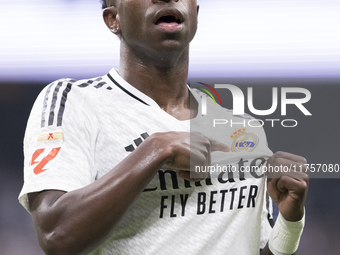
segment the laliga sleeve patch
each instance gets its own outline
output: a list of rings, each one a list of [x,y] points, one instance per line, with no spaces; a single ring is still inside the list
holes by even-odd
[[[30,165],[33,166],[34,166],[33,171],[35,175],[37,175],[49,169],[43,169],[47,164],[48,163],[56,157],[59,152],[61,148],[62,147],[57,147],[59,148],[55,148],[49,149],[47,150],[43,148],[37,150],[33,153]]]

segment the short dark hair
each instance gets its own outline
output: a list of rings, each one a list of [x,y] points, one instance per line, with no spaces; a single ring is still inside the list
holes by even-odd
[[[100,1],[102,5],[102,9],[108,8],[107,7],[107,5],[106,0],[102,0]]]

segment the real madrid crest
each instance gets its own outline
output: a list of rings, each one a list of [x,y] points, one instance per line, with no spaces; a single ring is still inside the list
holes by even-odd
[[[259,141],[258,137],[254,134],[250,133],[247,133],[246,128],[241,128],[239,129],[235,129],[235,131],[231,134],[230,138],[234,140],[231,147],[232,152],[250,152],[254,150],[257,146]]]

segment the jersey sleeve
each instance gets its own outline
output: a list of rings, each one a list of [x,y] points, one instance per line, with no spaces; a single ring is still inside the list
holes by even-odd
[[[68,192],[77,189],[81,188],[91,183],[95,180],[96,174],[94,166],[94,152],[96,133],[94,108],[90,106],[93,100],[80,88],[76,85],[74,80],[68,79],[62,79],[48,85],[40,94],[36,100],[33,107],[27,124],[24,141],[24,184],[19,197],[19,202],[29,211],[27,193],[37,192],[45,190],[60,190]]]

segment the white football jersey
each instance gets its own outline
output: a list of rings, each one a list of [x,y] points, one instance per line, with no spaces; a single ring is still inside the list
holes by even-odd
[[[213,152],[209,178],[200,182],[188,182],[168,169],[161,169],[127,211],[104,242],[92,254],[117,254],[121,255],[160,254],[230,254],[244,255],[259,254],[260,249],[266,245],[271,231],[272,216],[271,201],[266,192],[266,179],[261,170],[272,153],[268,148],[265,134],[262,128],[253,128],[241,125],[212,125],[214,119],[228,119],[230,123],[243,123],[251,119],[249,116],[233,116],[232,112],[217,105],[208,99],[208,115],[203,115],[199,112],[195,119],[183,121],[178,120],[161,109],[156,102],[129,84],[113,69],[105,76],[92,79],[76,81],[69,79],[62,79],[48,85],[37,98],[28,121],[24,143],[24,185],[19,196],[20,203],[29,211],[27,193],[49,190],[62,190],[68,192],[88,185],[109,172],[154,132],[183,131],[199,131],[207,137],[223,142],[231,148],[231,152]],[[194,90],[190,90],[200,106],[201,98],[207,95]],[[249,168],[257,171],[248,172]]]

